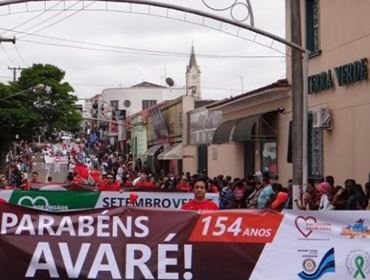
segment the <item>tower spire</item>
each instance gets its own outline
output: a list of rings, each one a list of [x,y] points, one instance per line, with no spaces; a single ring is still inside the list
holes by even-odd
[[[192,68],[193,67],[199,68],[198,67],[197,63],[194,49],[194,45],[192,45],[191,53],[190,58],[189,64],[188,65],[188,69]]]

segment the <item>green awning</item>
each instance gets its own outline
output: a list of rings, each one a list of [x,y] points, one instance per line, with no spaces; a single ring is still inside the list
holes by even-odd
[[[238,121],[238,119],[234,120],[231,120],[221,123],[215,131],[213,135],[212,143],[215,144],[221,144],[225,143],[230,142],[230,137],[232,132],[235,125]]]
[[[250,116],[240,119],[238,121],[233,132],[232,139],[233,142],[244,142],[254,140],[253,138],[257,138],[252,135],[253,129],[253,127],[256,123],[258,120],[263,114],[257,114],[255,115]]]

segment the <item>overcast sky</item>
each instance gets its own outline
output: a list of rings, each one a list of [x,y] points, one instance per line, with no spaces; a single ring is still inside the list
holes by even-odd
[[[170,11],[168,15],[178,20],[149,15],[147,6],[131,6],[132,11],[145,13],[140,15],[130,12],[130,4],[92,1],[77,2],[73,1],[50,1],[46,2],[33,2],[0,7],[0,37],[17,37],[16,45],[5,43],[0,44],[0,81],[5,82],[12,79],[12,73],[7,67],[28,67],[34,63],[53,64],[66,72],[65,80],[73,86],[76,95],[81,98],[87,98],[99,93],[105,88],[120,87],[129,87],[145,80],[151,82],[164,85],[164,76],[171,77],[175,82],[176,87],[185,87],[185,73],[192,44],[194,45],[198,63],[202,73],[202,98],[207,99],[219,99],[240,94],[243,85],[244,91],[254,89],[271,83],[285,77],[285,60],[282,53],[267,48],[239,37],[251,39],[270,46],[271,40],[253,34],[249,32],[222,25],[221,29],[240,35],[237,37],[191,22],[202,23],[203,19],[188,14],[184,22],[184,14]],[[256,27],[267,31],[284,38],[284,0],[251,0]],[[216,12],[206,7],[201,0],[158,0],[157,2],[168,3],[195,8],[221,16],[230,17],[230,10],[223,12]],[[217,8],[224,8],[235,2],[240,3],[235,6],[233,12],[236,17],[245,17],[244,0],[203,0],[208,4]],[[152,8],[149,13],[159,15],[166,15],[168,11]],[[216,28],[220,27],[220,23],[207,20],[203,20],[206,25]],[[284,46],[274,43],[274,47],[284,51]],[[84,11],[81,3],[87,7]]]

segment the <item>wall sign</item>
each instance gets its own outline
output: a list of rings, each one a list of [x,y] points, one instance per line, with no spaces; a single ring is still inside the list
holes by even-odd
[[[360,81],[368,79],[368,63],[367,58],[362,58],[362,59],[343,65],[334,68],[335,75],[337,82],[339,86],[347,86]],[[309,76],[308,81],[308,87],[309,94],[314,94],[329,89],[334,88],[333,76],[332,75],[332,70],[328,70],[320,73]]]

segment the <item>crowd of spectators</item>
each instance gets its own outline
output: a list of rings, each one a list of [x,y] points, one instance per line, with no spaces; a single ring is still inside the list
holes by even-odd
[[[290,181],[285,186],[272,180],[267,172],[259,172],[246,178],[236,178],[220,175],[214,178],[209,178],[200,174],[192,175],[188,172],[177,177],[171,174],[163,174],[163,172],[149,173],[146,167],[140,164],[134,165],[132,157],[121,155],[116,152],[99,154],[90,154],[88,164],[85,157],[79,155],[83,152],[83,146],[80,150],[68,152],[68,173],[65,184],[75,184],[91,186],[91,190],[102,191],[148,190],[153,191],[184,192],[192,192],[195,181],[200,178],[206,182],[205,187],[205,192],[219,193],[219,209],[273,209],[279,211],[283,209],[297,208],[301,210],[359,210],[370,209],[370,181],[363,187],[352,179],[346,179],[344,186],[336,185],[332,176],[327,176],[322,180],[310,180],[305,190],[301,189],[299,198],[292,202],[292,186]],[[17,146],[16,153],[10,153],[8,161],[9,171],[8,176],[0,174],[0,188],[29,190],[33,183],[37,182],[38,172],[32,172],[32,159],[34,152],[34,146],[23,143]]]

